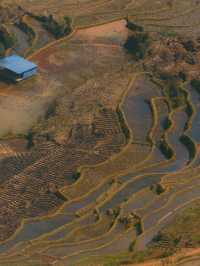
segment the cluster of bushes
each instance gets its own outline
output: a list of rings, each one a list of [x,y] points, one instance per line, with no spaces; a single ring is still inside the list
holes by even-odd
[[[194,159],[196,154],[196,148],[194,142],[186,135],[182,135],[180,138],[180,140],[187,148],[189,152],[189,156],[190,160]]]
[[[191,85],[199,94],[200,92],[200,80],[196,79],[194,79],[191,81]]]
[[[172,82],[167,86],[165,87],[164,92],[170,103],[172,108],[174,109],[178,107],[183,106],[187,101],[187,96],[184,90],[174,82]]]
[[[0,40],[0,56],[3,56],[5,52],[5,48],[2,42]]]
[[[16,44],[17,40],[16,36],[13,34],[8,34],[4,29],[0,29],[0,56],[3,55],[4,55],[6,49],[13,47]]]
[[[127,18],[126,20],[128,29],[135,31],[143,32],[144,30],[145,29],[141,26],[137,24],[135,24],[135,23],[131,21]]]
[[[38,16],[32,15],[34,18],[41,22],[42,26],[48,31],[54,35],[56,39],[60,38],[68,34],[72,31],[71,22],[71,18],[67,16],[65,16],[61,22],[57,22],[54,18],[53,15],[45,16]]]
[[[127,141],[130,137],[130,133],[128,128],[126,124],[122,113],[120,109],[121,108],[117,108],[117,110],[116,110],[120,124],[122,130],[126,138]]]
[[[185,126],[185,130],[186,130],[191,126],[192,122],[192,121],[191,119],[195,111],[193,105],[188,101],[186,104],[186,106],[185,111],[189,119],[188,120]]]
[[[75,181],[79,179],[81,175],[81,173],[77,171],[72,174],[72,179]]]
[[[163,154],[168,160],[172,158],[174,154],[173,150],[171,149],[165,139],[162,139],[159,144],[159,148]]]
[[[148,34],[143,32],[138,32],[138,31],[131,35],[129,36],[125,44],[124,43],[124,48],[131,54],[133,55],[136,60],[139,60],[144,59],[145,56],[149,48],[150,44],[150,38]]]
[[[34,30],[21,20],[17,23],[16,22],[16,26],[22,31],[28,35],[30,43],[34,38],[35,36],[35,34]]]
[[[152,186],[150,188],[152,192],[158,195],[162,194],[165,190],[164,189],[161,184],[157,183],[157,184],[150,185]]]
[[[173,38],[177,37],[177,33],[174,31],[164,31],[160,32],[160,35],[164,37]]]
[[[163,121],[162,125],[164,130],[166,130],[170,128],[172,124],[172,121],[168,118],[170,117],[166,117]]]

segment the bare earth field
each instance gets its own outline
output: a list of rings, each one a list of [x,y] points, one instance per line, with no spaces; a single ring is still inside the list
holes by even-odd
[[[39,72],[37,76],[16,84],[0,80],[0,266],[19,266],[116,265],[143,265],[200,265],[198,248],[200,243],[199,227],[200,173],[200,117],[198,112],[200,107],[200,1],[186,0],[137,1],[131,0],[95,0],[62,0],[58,1],[48,0],[4,0],[0,33],[12,39],[11,45],[3,41],[6,54],[17,52],[38,64]],[[58,37],[52,27],[63,25],[65,17],[70,18],[71,30]],[[49,18],[51,24],[44,24],[44,18]]]

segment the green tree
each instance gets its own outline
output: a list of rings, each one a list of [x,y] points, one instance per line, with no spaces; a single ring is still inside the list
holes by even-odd
[[[148,50],[150,43],[150,39],[148,34],[147,33],[137,32],[130,36],[129,37],[126,42],[124,46],[126,50],[134,56],[136,60],[140,60],[144,58]]]

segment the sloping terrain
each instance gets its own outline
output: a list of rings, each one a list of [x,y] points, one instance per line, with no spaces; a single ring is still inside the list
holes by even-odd
[[[16,4],[20,4],[16,18],[11,11],[11,5],[4,9],[5,16],[2,20],[2,41],[5,53],[16,52],[27,56],[39,66],[39,72],[37,76],[17,84],[9,84],[2,80],[0,84],[0,230],[0,265],[36,266],[41,265],[88,265],[124,265],[137,261],[142,251],[148,248],[143,259],[155,258],[163,255],[163,250],[174,241],[176,233],[181,237],[182,232],[172,226],[176,217],[184,217],[183,211],[195,203],[196,216],[193,220],[196,228],[199,224],[198,216],[200,193],[200,184],[199,133],[200,117],[198,113],[200,105],[199,87],[200,57],[200,41],[199,37],[200,7],[198,1],[187,0],[161,1],[132,0],[122,1],[66,1],[19,1],[15,0]],[[184,245],[172,246],[166,256],[171,255]],[[5,45],[5,36],[14,36],[7,48]],[[181,243],[189,243],[189,237],[185,232]],[[198,248],[199,242],[198,235],[194,246]],[[59,36],[52,30],[59,29]],[[161,236],[163,241],[154,243]],[[47,6],[51,13],[45,12]]]

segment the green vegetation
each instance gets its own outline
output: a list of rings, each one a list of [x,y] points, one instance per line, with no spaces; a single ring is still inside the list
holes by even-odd
[[[72,22],[70,17],[66,16],[64,16],[62,21],[61,22],[57,22],[54,18],[53,15],[45,16],[41,16],[31,15],[35,18],[42,23],[43,27],[48,31],[54,35],[57,39],[69,34],[72,30],[71,24]]]
[[[31,149],[34,145],[34,135],[32,131],[30,130],[27,135],[26,137],[27,141],[27,149]]]
[[[200,220],[200,202],[198,201],[195,203],[191,204],[191,206],[186,209],[174,219],[173,223],[172,223],[160,232],[158,234],[153,240],[150,246],[155,244],[156,243],[160,243],[160,244],[165,240],[167,239],[169,244],[168,243],[168,248],[173,250],[179,247],[188,247],[186,246],[194,247],[199,245],[200,241],[200,234],[199,230]]]
[[[16,35],[14,34],[8,34],[5,30],[1,29],[3,30],[0,30],[0,36],[1,50],[3,54],[4,48],[7,49],[12,47],[16,44],[17,40]]]
[[[191,85],[199,94],[200,92],[200,80],[198,79],[194,79],[191,81]]]
[[[182,43],[184,47],[187,51],[192,53],[196,51],[195,46],[195,44],[193,40],[191,39],[187,40],[182,42]]]
[[[164,88],[164,93],[168,100],[172,109],[175,109],[186,104],[187,102],[187,95],[185,91],[179,85],[174,82],[169,82],[171,83]]]
[[[188,102],[187,101],[186,109],[185,109],[188,116],[188,117],[192,117],[193,113],[194,113],[194,109],[192,105]]]
[[[165,190],[162,186],[162,185],[158,183],[159,184],[155,184],[151,185],[150,190],[151,188],[151,191],[158,195],[159,195],[165,191]]]
[[[128,52],[129,53],[133,55],[136,60],[139,60],[144,59],[145,56],[149,48],[150,44],[150,38],[148,34],[147,33],[139,32],[135,32],[134,34],[129,36],[125,44],[124,45],[125,48]]]
[[[174,38],[177,37],[177,32],[173,31],[164,31],[160,32],[161,36],[166,38],[166,37],[170,38]]]
[[[54,264],[93,265],[117,266],[140,262],[153,258],[166,258],[180,248],[200,245],[200,237],[198,232],[200,216],[195,209],[190,217],[181,214],[182,224],[175,219],[171,225],[158,232],[161,228],[192,200],[199,197],[198,176],[197,159],[194,164],[189,164],[195,156],[198,138],[194,144],[192,134],[198,134],[198,116],[192,119],[199,106],[198,99],[192,102],[194,98],[188,84],[193,77],[198,77],[199,66],[195,57],[195,51],[199,45],[198,57],[200,53],[200,40],[192,43],[184,36],[184,44],[177,31],[191,31],[186,22],[184,15],[191,7],[190,0],[175,1],[174,8],[169,9],[169,1],[105,1],[65,1],[48,1],[48,8],[53,15],[45,15],[47,8],[45,1],[28,1],[23,7],[30,11],[18,24],[8,27],[9,31],[17,33],[18,40],[23,39],[25,55],[32,51],[36,51],[30,59],[37,63],[41,70],[34,80],[26,81],[4,89],[5,85],[1,84],[1,101],[6,100],[5,109],[17,115],[8,125],[9,130],[16,120],[18,125],[22,124],[18,118],[24,104],[29,122],[38,111],[39,120],[23,139],[11,132],[10,139],[2,141],[0,147],[0,157],[6,156],[0,168],[3,183],[1,187],[0,236],[2,241],[12,237],[10,244],[1,246],[7,252],[0,255],[0,265],[13,264],[27,265],[35,254],[40,254],[37,259]],[[73,16],[74,34],[58,42],[54,40],[71,33],[72,22],[69,16]],[[155,233],[153,240],[142,252],[137,252],[137,248],[146,245],[146,240],[151,240]],[[118,105],[128,86],[129,90],[121,109]],[[190,83],[199,92],[200,82],[197,78]],[[20,107],[13,110],[12,106],[15,101]],[[134,21],[127,19],[127,29],[123,17],[128,17]],[[188,131],[194,122],[194,130]],[[180,25],[184,19],[185,28]],[[2,40],[2,54],[5,46]],[[53,43],[42,49],[49,42]],[[17,100],[11,101],[18,94]],[[31,110],[32,102],[36,103]],[[180,140],[184,145],[179,147]],[[134,139],[131,143],[131,133]]]
[[[180,141],[187,147],[189,154],[189,159],[191,162],[192,158],[193,160],[196,154],[196,147],[194,143],[191,139],[191,138],[186,135],[182,135],[180,138]]]
[[[128,128],[124,119],[123,114],[119,107],[118,107],[116,111],[117,113],[119,122],[122,130],[125,136],[127,141],[128,141],[130,137],[130,133]]]
[[[77,180],[80,178],[81,174],[81,173],[77,171],[72,174],[72,179],[76,181]]]
[[[178,215],[175,218],[172,223],[163,229],[164,230],[159,231],[152,241],[144,251],[140,252],[135,252],[132,257],[134,262],[142,262],[150,259],[159,258],[164,258],[168,257],[172,255],[181,248],[194,247],[198,247],[200,243],[200,234],[199,230],[200,220],[200,202],[198,201],[193,203]]]
[[[0,56],[3,56],[5,52],[5,48],[2,42],[0,42]]]
[[[165,130],[169,129],[172,125],[172,122],[170,118],[168,117],[166,117],[163,122],[162,125],[164,130]]]
[[[144,30],[144,28],[143,27],[139,25],[134,23],[133,21],[129,20],[129,18],[126,19],[127,23],[127,27],[131,30],[134,31],[143,32]]]
[[[27,34],[30,42],[34,39],[35,35],[35,34],[34,30],[21,20],[20,21],[16,23],[16,26],[22,30],[20,31],[22,31]]]
[[[170,146],[168,145],[167,141],[163,138],[159,143],[159,145],[158,143],[159,148],[163,154],[168,160],[172,158],[174,154],[174,152]]]

